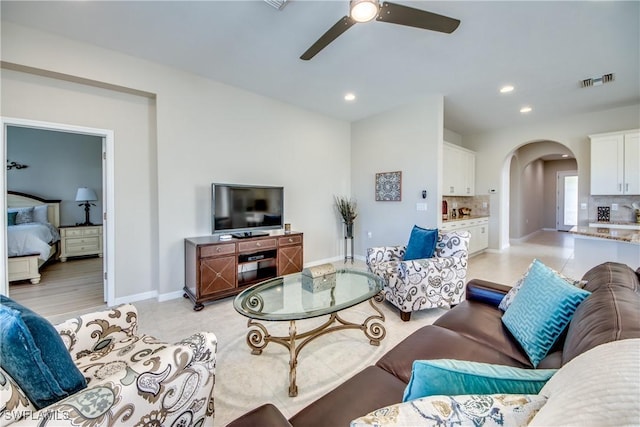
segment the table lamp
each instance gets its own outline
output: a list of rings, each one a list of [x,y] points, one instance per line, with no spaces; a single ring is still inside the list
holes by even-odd
[[[88,226],[93,225],[90,221],[90,205],[96,206],[95,204],[89,202],[98,200],[95,191],[86,187],[81,187],[77,189],[76,199],[74,199],[78,202],[83,202],[77,206],[84,206],[85,214],[85,222],[77,225]]]

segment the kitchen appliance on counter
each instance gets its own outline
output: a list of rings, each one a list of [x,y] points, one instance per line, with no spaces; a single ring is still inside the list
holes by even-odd
[[[465,216],[470,216],[471,214],[471,209],[469,208],[463,207],[458,209],[458,217],[461,218]]]

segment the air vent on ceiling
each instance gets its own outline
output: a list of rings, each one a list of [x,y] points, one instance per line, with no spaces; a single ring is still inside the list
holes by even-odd
[[[614,81],[614,75],[613,73],[609,73],[604,75],[600,77],[596,77],[585,79],[580,81],[580,87],[586,88],[585,87],[599,86],[605,83],[608,83]]]
[[[278,10],[282,10],[285,6],[287,2],[287,0],[264,0],[266,3]]]

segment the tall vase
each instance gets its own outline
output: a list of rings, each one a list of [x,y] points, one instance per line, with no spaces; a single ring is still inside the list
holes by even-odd
[[[353,238],[353,223],[345,223],[346,229],[346,233],[345,237],[349,238]]]

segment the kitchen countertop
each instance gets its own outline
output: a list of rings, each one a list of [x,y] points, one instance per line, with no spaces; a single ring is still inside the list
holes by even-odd
[[[603,227],[574,226],[570,231],[572,233],[578,235],[620,241],[640,245],[640,230],[615,229]]]
[[[589,221],[589,227],[598,227],[623,229],[636,230],[640,231],[640,223],[636,222],[626,221],[611,221],[607,222],[603,221]]]
[[[489,217],[490,216],[485,216],[479,215],[481,216],[475,215],[466,215],[464,216],[455,218],[451,218],[447,220],[443,220],[442,222],[443,224],[448,223],[465,220],[482,219],[488,219]]]

